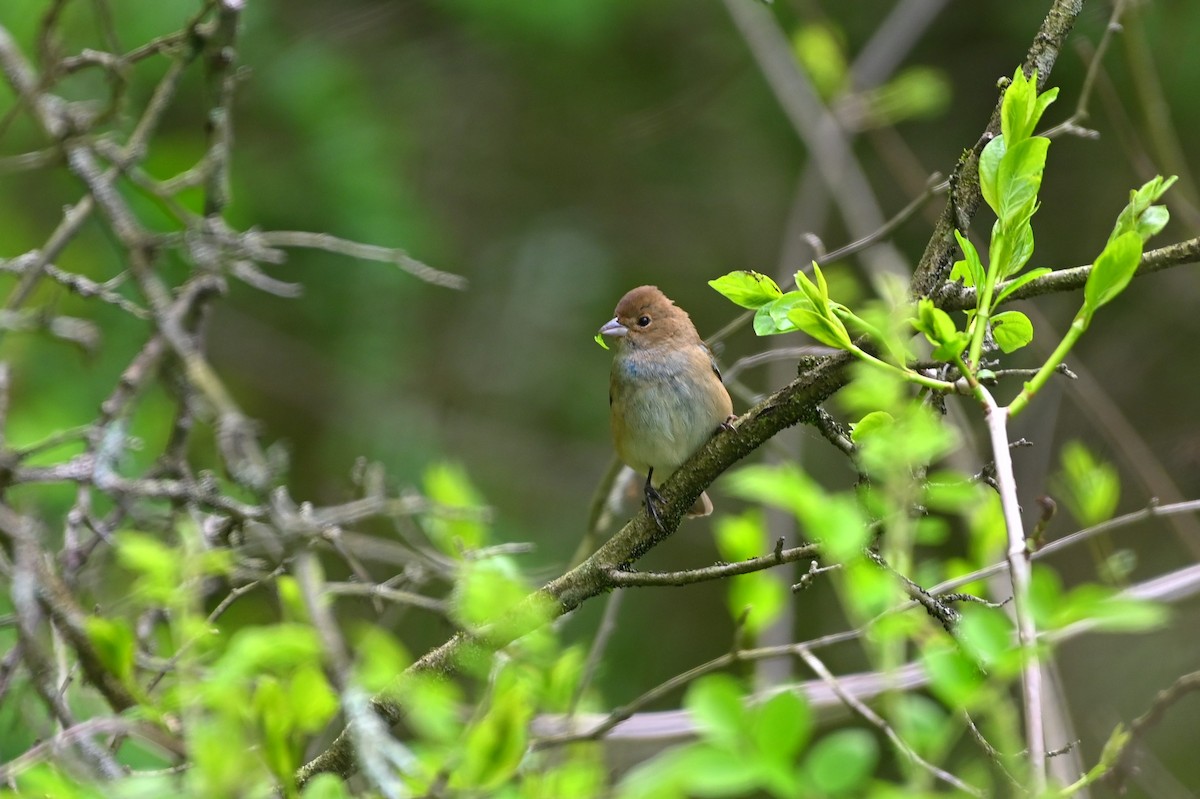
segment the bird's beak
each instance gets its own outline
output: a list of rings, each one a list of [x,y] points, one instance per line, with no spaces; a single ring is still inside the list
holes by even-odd
[[[599,334],[608,337],[619,338],[628,335],[628,329],[619,323],[617,318],[614,318],[602,326],[599,331]]]

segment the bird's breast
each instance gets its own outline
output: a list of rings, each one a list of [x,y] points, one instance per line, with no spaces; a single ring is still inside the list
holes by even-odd
[[[706,351],[696,344],[697,352],[687,350],[637,351],[623,353],[614,358],[611,379],[611,407],[614,442],[621,459],[640,473],[654,467],[656,482],[667,477],[710,437],[730,412],[728,395],[712,368]]]

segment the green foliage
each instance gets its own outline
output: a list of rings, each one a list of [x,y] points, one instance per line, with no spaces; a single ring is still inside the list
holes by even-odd
[[[958,330],[948,313],[935,306],[931,300],[923,298],[918,302],[917,317],[913,321],[914,328],[925,335],[928,341],[934,345],[933,358],[949,362],[957,360],[969,342],[968,334]]]
[[[846,794],[862,788],[873,773],[878,754],[874,738],[860,730],[843,730],[813,741],[815,721],[805,702],[793,691],[781,691],[756,704],[748,704],[743,686],[727,675],[709,675],[693,683],[684,702],[701,729],[700,741],[669,751],[634,770],[621,784],[618,795],[624,798],[674,796],[741,796],[757,790],[774,797],[818,797]]]
[[[1034,333],[1032,323],[1026,315],[1018,311],[1005,311],[992,316],[993,335],[997,344],[1004,353],[1009,354],[1027,345],[1032,341]]]
[[[407,669],[411,662],[411,657],[402,643],[382,629],[373,625],[360,625],[354,640],[354,650],[357,655],[354,671],[355,681],[371,694],[385,694],[395,689],[396,678]]]
[[[1116,469],[1106,462],[1096,459],[1082,442],[1070,441],[1065,444],[1061,453],[1061,470],[1055,482],[1063,500],[1077,521],[1086,528],[1111,519],[1119,503],[1120,481]]]
[[[479,493],[471,483],[464,469],[460,466],[448,463],[440,463],[430,466],[425,472],[423,482],[424,493],[440,509],[427,520],[427,528],[430,536],[448,555],[461,556],[464,551],[476,549],[487,544],[488,527],[479,517],[485,506]]]
[[[886,83],[867,92],[866,97],[872,121],[880,125],[893,125],[904,121],[938,117],[950,106],[952,99],[952,85],[945,73],[940,69],[924,66],[913,66],[902,70]]]
[[[818,539],[827,558],[835,562],[857,556],[869,535],[868,526],[860,508],[852,497],[844,495],[828,495],[808,475],[791,465],[782,464],[778,466],[755,465],[743,468],[731,474],[726,485],[727,491],[744,499],[774,506],[794,513],[804,529],[811,531]]]
[[[325,773],[317,776],[308,783],[301,794],[302,799],[348,799],[352,795],[347,792],[345,784],[340,778],[333,774]]]
[[[1110,241],[1095,262],[1085,286],[1082,316],[1088,322],[1096,310],[1110,302],[1128,285],[1140,261],[1142,246],[1141,238],[1136,231],[1129,231]]]
[[[953,645],[943,641],[931,642],[923,649],[921,658],[924,669],[929,678],[931,691],[945,706],[971,711],[984,705],[989,697],[984,676],[977,663],[965,652]]]
[[[731,301],[744,308],[755,310],[780,298],[784,294],[777,284],[769,276],[756,272],[743,270],[734,272],[709,281],[709,285]]]
[[[810,779],[817,796],[841,796],[853,793],[861,789],[873,773],[878,757],[878,746],[874,737],[863,729],[847,729],[835,732],[819,740],[813,747],[805,763],[805,774]]]
[[[798,27],[792,35],[792,45],[795,56],[823,99],[833,98],[844,90],[849,73],[843,36],[827,22],[816,22]]]
[[[517,677],[511,669],[503,669],[493,690],[491,703],[482,716],[468,731],[465,737],[462,762],[454,770],[451,782],[451,787],[487,790],[494,790],[511,779],[525,754],[527,739],[527,725],[536,706],[528,684]]]
[[[1143,632],[1161,627],[1168,619],[1168,610],[1160,604],[1121,595],[1116,589],[1092,583],[1065,590],[1058,575],[1048,568],[1034,569],[1034,579],[1031,597],[1039,625],[1047,629],[1061,629],[1076,623],[1085,623],[1096,630],[1111,632]]]
[[[906,379],[938,392],[953,385],[907,371],[912,355],[894,320],[908,317],[941,361],[958,361],[979,332],[988,328],[1005,354],[1028,344],[1034,331],[1020,312],[991,313],[1014,289],[1049,270],[1021,272],[1033,254],[1032,227],[1049,142],[1032,134],[1053,96],[1018,72],[1004,99],[1001,136],[984,150],[980,178],[1000,218],[989,248],[989,268],[966,239],[954,275],[994,296],[960,320],[925,300],[910,311],[887,297],[880,311],[853,311],[833,299],[823,270],[796,274],[796,290],[785,292],[767,276],[740,271],[711,282],[714,288],[753,314],[759,336],[800,330],[871,365],[845,393],[860,483],[856,492],[831,492],[794,467],[746,469],[729,479],[734,494],[787,509],[822,546],[823,560],[843,567],[829,575],[854,619],[872,619],[863,647],[885,671],[891,646],[919,642],[938,699],[984,712],[1004,703],[1000,682],[1014,674],[1013,632],[1002,612],[972,607],[964,615],[961,652],[917,613],[874,619],[900,596],[895,576],[861,556],[865,546],[876,544],[903,573],[917,545],[941,540],[959,515],[969,526],[961,572],[993,560],[1003,533],[994,496],[960,474],[932,469],[958,443],[927,407],[911,401]],[[123,681],[139,680],[138,656],[168,666],[130,716],[165,719],[164,730],[181,735],[189,766],[176,775],[168,755],[151,755],[162,772],[116,780],[101,791],[57,764],[37,764],[16,774],[0,796],[267,796],[282,785],[324,732],[340,706],[327,640],[316,630],[299,581],[269,574],[276,562],[287,566],[295,550],[260,552],[251,520],[220,531],[248,551],[219,545],[197,503],[161,502],[131,514],[120,500],[122,522],[111,547],[129,588],[84,621],[101,666]],[[408,633],[407,619],[398,625],[349,624],[350,691],[378,692],[401,703],[416,765],[398,777],[412,793],[556,799],[608,795],[607,768],[597,745],[565,746],[546,758],[528,748],[532,716],[574,708],[586,659],[583,647],[560,647],[552,630],[539,630],[492,658],[463,659],[461,680],[403,673],[413,660],[399,635]],[[625,796],[743,795],[754,790],[773,796],[901,795],[872,776],[880,762],[876,736],[858,727],[818,736],[814,714],[797,692],[753,699],[742,683],[722,676],[692,682],[686,704],[703,726],[703,739],[647,764],[619,787]],[[422,210],[395,177],[407,163],[390,152],[413,148],[413,123],[401,121],[383,130],[366,123],[385,80],[365,80],[326,41],[298,45],[289,41],[272,69],[253,65],[270,113],[306,134],[308,179],[330,208],[313,211],[338,229],[421,229]],[[435,589],[449,596],[448,624],[482,634],[544,625],[549,608],[526,598],[533,584],[517,559],[485,552],[494,541],[481,494],[460,466],[429,466],[421,482],[429,512],[401,521],[405,537],[427,533],[395,579],[419,581],[429,564],[450,565]],[[511,39],[553,47],[605,43],[633,4],[570,1],[547,12],[477,0],[453,0],[447,13],[497,50]],[[1129,283],[1145,240],[1167,224],[1166,208],[1154,204],[1175,179],[1157,178],[1133,193],[1093,271],[1084,300],[1088,319]],[[1161,609],[1088,586],[1069,591],[1040,574],[1035,589],[1039,620],[1048,630],[1083,621],[1114,631],[1145,630],[1163,621]],[[102,398],[86,380],[50,396],[33,379],[18,388],[38,401],[14,414],[9,438],[14,447],[79,423]],[[887,123],[935,112],[949,97],[948,83],[934,70],[909,70],[862,98],[874,123]],[[920,695],[885,697],[893,726],[919,752],[945,751],[959,729],[945,708]],[[839,31],[820,22],[798,30],[794,49],[826,97],[844,89],[849,73]],[[729,610],[754,634],[771,622],[789,597],[777,582],[756,572],[729,582]],[[154,446],[130,447],[118,466],[149,465],[160,454],[177,405],[167,391],[151,391],[129,430]],[[752,511],[717,521],[718,548],[729,562],[761,554],[762,518]],[[1111,515],[1117,493],[1095,485],[1096,464],[1066,464],[1077,517]],[[136,41],[168,31],[195,3],[152,4],[119,38]],[[272,597],[249,610],[213,605],[246,579],[263,580],[257,591]],[[302,792],[308,799],[335,799],[370,792],[322,774]],[[33,42],[44,3],[16,0],[10,15],[23,41]],[[137,189],[133,207],[163,229],[178,229],[174,211]],[[340,280],[390,319],[404,319],[375,283]],[[19,343],[9,348],[18,360],[44,370],[61,369],[61,360]],[[194,157],[174,148],[158,150],[146,169],[172,171]],[[64,685],[65,698],[81,716],[95,699],[77,684]],[[239,185],[270,199],[272,168]],[[444,75],[426,63],[417,90],[433,92]],[[373,347],[347,334],[341,353],[352,358]],[[129,74],[129,97],[151,89],[139,68]],[[55,459],[84,451],[79,437],[53,450]],[[170,517],[170,534],[151,531],[158,515]],[[184,209],[198,208],[199,191],[177,198]],[[77,16],[64,31],[96,33]],[[404,359],[388,337],[382,360]],[[96,373],[117,371],[103,354]],[[0,628],[0,643],[12,645],[11,630]],[[396,448],[395,438],[376,435],[383,447]],[[922,795],[908,780],[905,799]],[[113,753],[126,766],[129,746]]]
[[[113,619],[93,616],[86,619],[86,629],[90,640],[102,665],[124,683],[128,681],[133,672],[135,659],[135,638],[131,626],[123,619]]]
[[[743,619],[744,631],[752,637],[774,622],[787,602],[787,592],[782,583],[764,571],[732,576],[729,582],[728,605],[733,619]],[[751,511],[741,515],[721,517],[716,522],[716,538],[718,549],[724,561],[733,563],[761,555],[765,536],[765,530],[761,514]]]
[[[1168,209],[1162,205],[1154,205],[1177,180],[1176,175],[1169,178],[1156,176],[1141,187],[1130,192],[1130,201],[1119,215],[1109,239],[1110,244],[1115,240],[1128,233],[1136,233],[1143,242],[1156,235],[1165,227],[1170,217]]]

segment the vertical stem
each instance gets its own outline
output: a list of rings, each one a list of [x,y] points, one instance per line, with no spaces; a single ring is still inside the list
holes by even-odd
[[[999,407],[984,386],[977,386],[977,394],[986,407],[986,419],[994,457],[996,478],[999,489],[1008,539],[1007,558],[1013,594],[1013,603],[1021,652],[1026,740],[1028,746],[1032,793],[1039,796],[1046,786],[1046,750],[1042,708],[1043,703],[1040,665],[1036,650],[1037,630],[1030,606],[1031,561],[1021,520],[1007,432],[1008,409]]]

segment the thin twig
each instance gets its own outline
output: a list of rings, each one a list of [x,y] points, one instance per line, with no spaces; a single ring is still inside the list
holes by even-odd
[[[984,796],[983,791],[968,784],[956,776],[927,761],[911,748],[885,720],[843,688],[839,682],[823,663],[807,647],[797,646],[795,652],[838,696],[843,702],[865,720],[881,731],[901,754],[912,763],[924,769],[941,781],[973,796]]]

